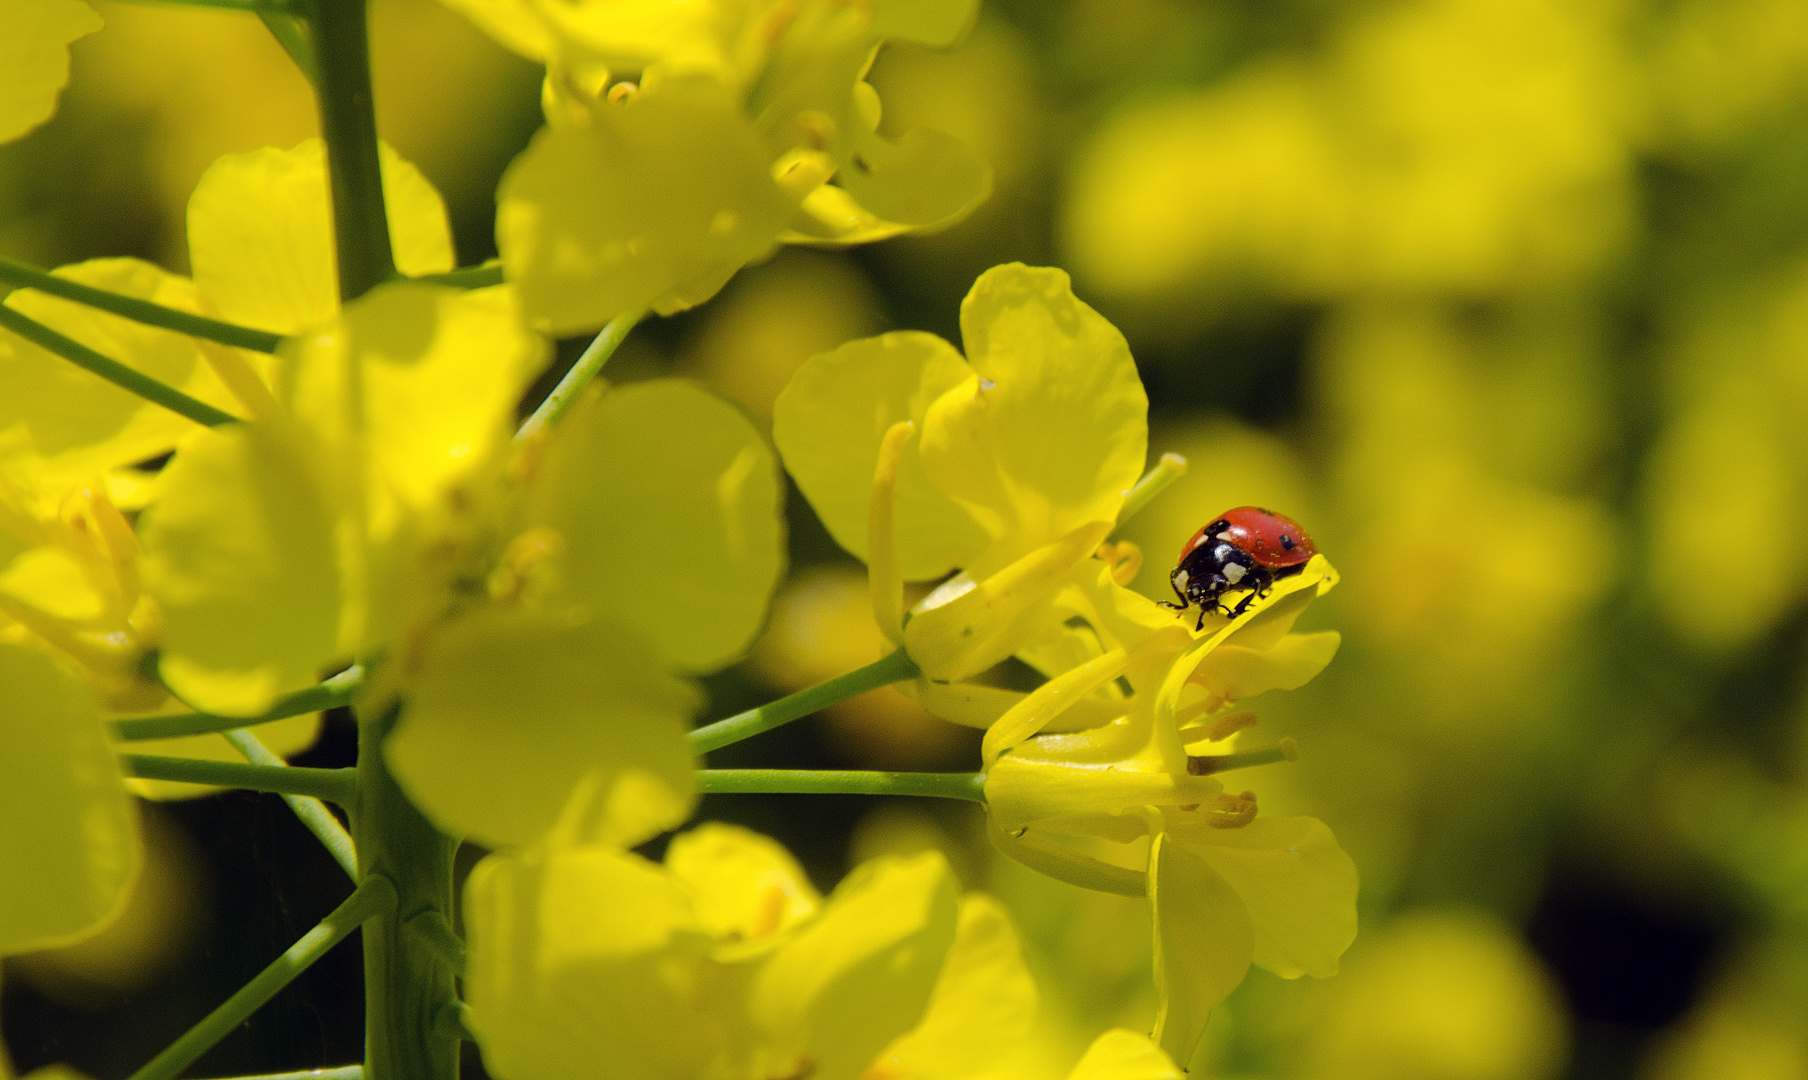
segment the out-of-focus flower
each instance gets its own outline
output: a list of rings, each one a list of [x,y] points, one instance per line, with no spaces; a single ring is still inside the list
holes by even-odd
[[[1186,1073],[1144,1034],[1115,1028],[1099,1036],[1069,1075],[1068,1080],[1182,1080]]]
[[[1077,274],[1109,291],[1175,306],[1251,283],[1288,295],[1314,297],[1380,290],[1413,294],[1533,291],[1592,273],[1618,247],[1630,224],[1628,122],[1623,65],[1604,15],[1559,3],[1507,3],[1500,0],[1421,0],[1358,14],[1328,43],[1329,62],[1313,66],[1284,57],[1256,64],[1212,90],[1131,106],[1105,126],[1079,158],[1064,227]]]
[[[547,110],[551,124],[513,164],[498,193],[498,243],[509,278],[521,287],[528,312],[561,333],[595,326],[626,311],[677,311],[709,299],[741,265],[765,257],[779,242],[862,243],[913,230],[942,228],[965,216],[990,190],[990,173],[953,137],[919,128],[893,142],[878,135],[879,102],[864,76],[876,48],[891,39],[946,45],[972,21],[972,0],[917,4],[846,5],[825,0],[682,9],[655,2],[560,4],[528,0],[459,0],[454,4],[506,45],[548,65]],[[638,85],[609,84],[623,73],[638,76]]]
[[[0,956],[32,951],[81,940],[116,917],[139,870],[141,850],[136,814],[102,724],[100,707],[88,685],[38,648],[0,641],[0,861],[8,870],[0,879]]]
[[[1642,1080],[1717,1080],[1726,1076],[1749,1080],[1800,1080],[1808,1075],[1808,1040],[1799,1021],[1804,1003],[1799,976],[1804,958],[1798,942],[1770,941],[1736,960],[1713,980],[1703,997],[1682,1020],[1660,1036],[1639,1074]]]
[[[1025,1036],[1035,1008],[1035,994],[1004,911],[981,894],[962,897],[946,863],[936,854],[872,860],[854,872],[826,899],[817,894],[787,852],[769,840],[731,826],[706,825],[673,840],[663,867],[615,848],[560,843],[484,860],[465,886],[471,961],[466,987],[486,1066],[502,1080],[551,1080],[592,1075],[599,1059],[624,1078],[709,1076],[735,1080],[808,1075],[826,1080],[949,1080],[986,1075],[1001,1053]]]
[[[1315,1027],[1305,1054],[1304,1076],[1357,1080],[1547,1080],[1561,1070],[1567,1041],[1563,1008],[1549,975],[1510,929],[1481,914],[1424,911],[1403,916],[1372,936],[1367,934],[1332,991],[1327,1015]]]
[[[13,141],[48,120],[56,109],[57,97],[69,78],[69,43],[101,28],[102,20],[92,7],[80,0],[17,0],[0,13],[0,143]]]

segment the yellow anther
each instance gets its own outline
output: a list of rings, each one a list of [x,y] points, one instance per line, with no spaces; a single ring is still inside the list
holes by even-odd
[[[639,91],[638,85],[630,81],[618,82],[608,90],[606,96],[608,103],[617,104],[637,98]]]
[[[565,548],[565,538],[558,531],[545,527],[537,527],[521,533],[510,542],[489,582],[489,590],[493,599],[502,602],[511,602],[519,599],[527,583],[541,565],[562,554]]]
[[[1216,797],[1216,808],[1208,813],[1207,822],[1212,828],[1229,829],[1246,827],[1257,815],[1256,795],[1249,790],[1237,795],[1223,794]]]
[[[1135,543],[1127,541],[1101,543],[1095,556],[1107,564],[1113,581],[1120,586],[1129,586],[1141,568],[1143,557],[1141,550]]]

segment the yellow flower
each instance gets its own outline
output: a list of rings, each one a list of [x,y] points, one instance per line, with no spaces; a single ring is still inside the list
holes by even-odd
[[[1326,666],[1337,646],[1337,634],[1291,634],[1291,627],[1310,600],[1335,584],[1337,576],[1321,554],[1234,619],[1195,633],[1148,600],[1120,587],[1103,568],[1092,583],[1079,589],[1101,641],[1117,647],[1050,680],[990,726],[984,744],[989,827],[999,849],[1031,867],[1081,886],[1148,897],[1154,914],[1157,986],[1162,998],[1155,1039],[1175,1061],[1190,1061],[1210,1009],[1241,981],[1251,961],[1285,977],[1332,975],[1355,932],[1356,869],[1323,824],[1306,817],[1261,818],[1252,792],[1229,793],[1215,774],[1291,755],[1288,743],[1276,752],[1229,753],[1237,732],[1254,718],[1234,704],[1269,690],[1298,687]],[[1066,734],[1037,735],[1080,700],[1120,678],[1132,687],[1122,715],[1103,726]]]
[[[502,1080],[552,1080],[593,1076],[599,1060],[609,1062],[612,1077],[743,1080],[809,1076],[814,1080],[945,1080],[982,1075],[1010,1044],[1027,1036],[1036,998],[1008,919],[997,903],[977,893],[962,897],[945,861],[937,854],[875,859],[856,870],[826,899],[817,894],[789,854],[772,841],[733,826],[706,825],[672,840],[663,867],[613,847],[556,842],[522,852],[488,857],[465,886],[470,954],[466,996],[488,1069]]]
[[[0,13],[0,143],[13,141],[49,119],[56,109],[57,97],[69,76],[69,42],[99,29],[103,22],[93,8],[79,0],[13,0]]]
[[[839,544],[869,562],[882,628],[904,644],[928,678],[944,683],[964,679],[1021,650],[1051,622],[1055,596],[1087,561],[1115,522],[1125,496],[1141,474],[1147,447],[1146,398],[1123,335],[1073,295],[1065,272],[1010,264],[982,274],[963,304],[961,318],[967,357],[934,335],[904,331],[849,343],[806,363],[774,406],[774,435],[788,468]],[[957,567],[963,571],[936,590],[900,629],[896,599],[903,580],[938,579]],[[883,491],[874,495],[874,476],[881,473]]]
[[[913,129],[895,143],[878,135],[878,95],[863,79],[876,50],[886,39],[948,45],[972,22],[973,0],[858,5],[833,2],[670,5],[659,0],[597,0],[575,4],[522,0],[454,0],[457,6],[506,45],[547,65],[546,100],[550,125],[512,165],[498,192],[498,243],[509,278],[521,287],[528,311],[560,333],[594,327],[624,312],[681,310],[710,298],[740,266],[764,257],[779,243],[851,244],[950,225],[970,212],[990,191],[990,173],[958,140],[934,130]],[[640,81],[608,88],[620,72]]]

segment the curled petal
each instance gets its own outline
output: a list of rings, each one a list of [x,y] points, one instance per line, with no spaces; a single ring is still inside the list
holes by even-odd
[[[1255,931],[1243,899],[1212,867],[1166,835],[1157,835],[1152,845],[1149,866],[1149,893],[1154,915],[1155,943],[1155,978],[1160,1001],[1154,1039],[1175,1062],[1190,1062],[1211,1010],[1242,982],[1254,953]]]
[[[1260,650],[1237,644],[1224,644],[1205,656],[1191,676],[1191,681],[1204,686],[1214,695],[1227,701],[1238,701],[1272,690],[1291,690],[1307,683],[1326,667],[1337,651],[1342,637],[1334,630],[1309,634],[1289,634],[1268,649]]]

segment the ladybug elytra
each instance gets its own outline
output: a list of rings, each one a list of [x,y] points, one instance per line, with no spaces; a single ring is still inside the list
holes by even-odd
[[[1270,591],[1276,579],[1298,573],[1317,551],[1315,544],[1295,521],[1259,507],[1245,506],[1226,511],[1200,530],[1184,545],[1169,580],[1181,603],[1162,601],[1163,606],[1180,612],[1197,605],[1201,611],[1196,629],[1202,629],[1206,615],[1220,611],[1233,619],[1244,612],[1254,600]],[[1233,609],[1221,601],[1225,593],[1243,588],[1250,591]]]

